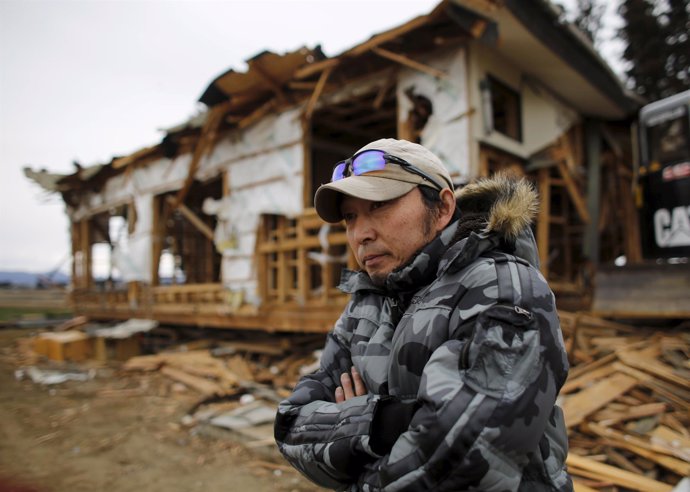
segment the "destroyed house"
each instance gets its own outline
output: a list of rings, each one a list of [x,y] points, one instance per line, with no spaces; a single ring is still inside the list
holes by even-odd
[[[69,176],[26,170],[27,175],[49,190],[61,193],[70,219],[73,262],[71,295],[75,311],[95,319],[151,318],[166,323],[212,327],[312,332],[328,330],[348,299],[337,288],[342,267],[354,267],[342,226],[324,224],[314,212],[312,199],[318,185],[329,180],[333,165],[375,138],[394,137],[420,142],[441,157],[458,184],[505,168],[533,180],[541,196],[542,204],[535,230],[540,249],[542,269],[562,302],[587,300],[592,267],[620,256],[639,257],[631,187],[632,174],[628,119],[638,106],[580,32],[562,20],[562,13],[548,1],[445,0],[427,14],[379,34],[334,57],[326,57],[317,49],[303,49],[282,55],[264,51],[247,61],[247,72],[228,71],[212,81],[200,98],[207,111],[168,131],[160,143],[102,165],[80,168]],[[95,271],[96,254],[106,254],[110,266],[105,273]]]

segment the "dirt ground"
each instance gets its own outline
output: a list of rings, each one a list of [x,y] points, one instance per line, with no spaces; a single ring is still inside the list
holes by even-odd
[[[274,452],[259,452],[235,441],[198,435],[196,428],[182,426],[181,419],[199,398],[194,392],[177,389],[159,374],[132,374],[119,372],[116,366],[94,367],[95,378],[84,382],[71,381],[51,386],[36,384],[29,379],[17,379],[14,372],[20,368],[16,348],[19,339],[31,335],[28,330],[0,329],[0,492],[19,491],[31,492],[128,491],[249,491],[253,492],[284,491],[310,492],[320,490],[292,469]]]

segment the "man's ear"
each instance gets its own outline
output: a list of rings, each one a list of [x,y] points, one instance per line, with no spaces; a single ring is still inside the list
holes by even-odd
[[[456,199],[454,193],[449,189],[445,187],[440,193],[442,204],[439,210],[437,229],[439,231],[446,227],[451,222],[456,206]]]

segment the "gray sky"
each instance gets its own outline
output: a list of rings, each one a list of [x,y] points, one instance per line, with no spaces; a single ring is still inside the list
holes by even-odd
[[[245,70],[244,60],[265,49],[280,53],[320,44],[327,55],[333,56],[377,33],[431,11],[438,0],[254,0],[178,1],[168,0],[0,0],[0,270],[20,270],[44,272],[61,265],[66,272],[69,247],[68,224],[59,195],[49,196],[23,176],[22,167],[26,165],[55,172],[72,172],[74,159],[85,165],[109,161],[114,155],[124,155],[160,141],[161,129],[182,122],[198,110],[196,101],[212,79],[228,69]],[[607,42],[605,56],[615,57],[617,46]]]

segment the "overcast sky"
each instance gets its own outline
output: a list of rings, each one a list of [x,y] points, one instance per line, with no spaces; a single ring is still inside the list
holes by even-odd
[[[0,269],[45,272],[59,266],[68,271],[68,223],[60,196],[47,194],[24,177],[21,167],[45,168],[53,172],[72,172],[74,160],[86,165],[110,161],[114,155],[125,155],[161,140],[160,129],[178,124],[199,110],[196,101],[213,78],[229,69],[246,70],[244,60],[265,49],[280,53],[319,44],[330,57],[378,33],[432,10],[438,0],[253,0],[249,1],[95,0],[0,0]],[[616,57],[616,43],[608,43],[605,56]]]

